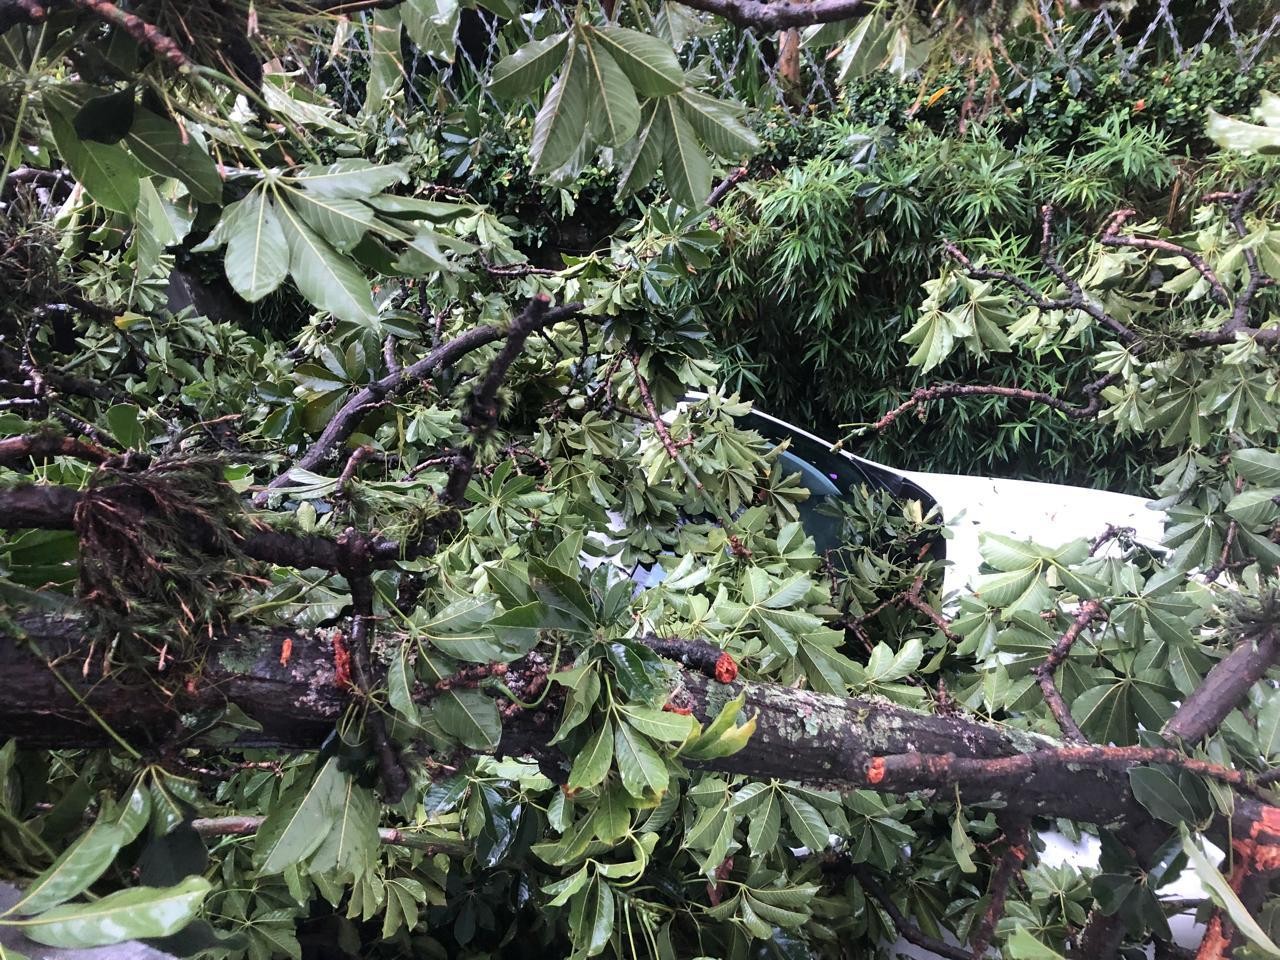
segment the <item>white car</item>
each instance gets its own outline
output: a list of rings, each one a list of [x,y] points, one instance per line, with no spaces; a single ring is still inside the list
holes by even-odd
[[[1078,538],[1098,538],[1109,526],[1132,529],[1132,539],[1155,548],[1163,537],[1164,513],[1148,508],[1148,501],[1141,497],[1072,486],[985,477],[902,471],[853,455],[799,427],[754,409],[739,419],[740,425],[776,442],[790,441],[782,457],[787,470],[799,472],[811,496],[801,507],[801,520],[820,549],[835,545],[836,521],[817,509],[825,499],[847,497],[862,485],[887,490],[898,500],[919,499],[926,510],[936,505],[952,531],[943,548],[948,564],[943,586],[946,594],[963,589],[980,568],[979,533],[985,532],[1034,541],[1052,548]]]

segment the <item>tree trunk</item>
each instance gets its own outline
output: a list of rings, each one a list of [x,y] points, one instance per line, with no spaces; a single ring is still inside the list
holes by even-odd
[[[701,720],[718,713],[722,705],[745,688],[747,716],[756,716],[757,729],[743,750],[712,765],[725,771],[845,789],[862,788],[888,793],[935,791],[941,801],[951,800],[957,787],[965,803],[990,803],[1013,813],[1103,824],[1148,822],[1149,816],[1129,791],[1127,770],[1133,762],[1095,762],[1078,750],[1034,734],[957,717],[924,714],[875,698],[843,698],[763,683],[720,683],[687,669],[677,679]],[[101,643],[95,654],[79,620],[28,616],[18,623],[25,637],[0,636],[0,729],[27,747],[70,747],[100,745],[110,740],[105,725],[138,748],[171,746],[189,736],[189,718],[233,703],[262,726],[261,732],[243,735],[237,746],[317,749],[350,704],[350,691],[336,684],[332,631],[234,627],[213,638],[200,670],[158,684],[143,676],[101,676]],[[569,761],[547,743],[558,724],[559,704],[550,697],[540,709],[521,711],[504,722],[503,755],[538,757],[551,766]],[[1261,839],[1280,836],[1280,810],[1240,796],[1232,828]],[[414,696],[427,703],[436,691],[419,688]]]

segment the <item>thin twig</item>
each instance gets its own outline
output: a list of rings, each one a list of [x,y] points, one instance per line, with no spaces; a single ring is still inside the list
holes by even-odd
[[[1028,854],[1028,826],[1026,820],[1017,818],[1005,827],[1006,845],[992,875],[989,892],[989,902],[970,940],[971,960],[981,960],[990,945],[997,925],[1003,914],[1010,883],[1022,868]]]
[[[1168,240],[1127,235],[1119,232],[1136,211],[1132,209],[1120,209],[1111,214],[1102,231],[1098,241],[1104,246],[1123,247],[1147,251],[1167,253],[1183,258],[1209,283],[1215,300],[1224,306],[1230,305],[1230,297],[1218,276],[1201,255],[1187,247]]]
[[[550,308],[550,299],[543,294],[532,298],[521,313],[511,324],[503,348],[491,363],[485,376],[472,393],[470,404],[461,421],[471,430],[471,440],[452,461],[441,502],[456,508],[464,503],[466,490],[474,470],[476,452],[481,444],[495,428],[498,420],[498,392],[510,368],[522,351],[529,336],[543,325]]]
[[[1095,620],[1106,618],[1107,614],[1098,600],[1090,600],[1083,603],[1071,623],[1050,650],[1046,660],[1033,671],[1037,679],[1046,703],[1062,731],[1065,739],[1078,743],[1089,742],[1072,716],[1053,678],[1057,668],[1067,657],[1083,630]]]
[[[370,650],[373,621],[373,588],[367,569],[348,573],[353,609],[350,651],[352,659],[352,679],[366,706],[365,723],[374,747],[385,800],[392,805],[398,802],[409,788],[409,778],[390,740],[383,715],[372,699],[374,684]]]
[[[640,357],[634,349],[629,349],[627,355],[635,375],[638,390],[643,404],[648,415],[647,419],[654,428],[665,451],[672,460],[680,461],[679,446],[673,438],[657,407],[647,380],[640,371]]]
[[[889,916],[900,936],[915,946],[951,960],[971,960],[971,954],[961,947],[946,943],[925,933],[908,919],[875,880],[867,868],[860,864],[853,867],[854,875],[867,894],[879,904]]]

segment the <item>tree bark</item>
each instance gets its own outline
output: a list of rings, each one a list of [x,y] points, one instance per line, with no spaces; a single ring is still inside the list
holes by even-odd
[[[1149,816],[1128,790],[1128,763],[1081,762],[1079,751],[1035,734],[958,717],[927,715],[875,698],[843,698],[764,683],[720,683],[691,669],[679,672],[674,696],[705,721],[745,689],[745,716],[756,716],[757,729],[743,750],[710,766],[725,771],[844,789],[861,788],[887,793],[935,792],[944,803],[959,793],[966,803],[987,803],[1017,815],[1053,817],[1106,825],[1149,822]],[[191,719],[233,703],[263,727],[238,739],[240,746],[317,749],[350,704],[350,688],[336,679],[332,630],[232,627],[211,640],[202,665],[184,677],[104,676],[77,619],[29,616],[18,622],[22,637],[0,635],[0,729],[26,747],[96,746],[110,740],[104,724],[139,749],[160,749],[188,739]],[[505,722],[501,754],[538,757],[553,765],[570,761],[547,743],[558,724],[559,704],[550,697],[540,709],[519,711]],[[1231,829],[1262,839],[1280,835],[1280,810],[1240,796]],[[414,696],[428,703],[436,690],[419,688]]]

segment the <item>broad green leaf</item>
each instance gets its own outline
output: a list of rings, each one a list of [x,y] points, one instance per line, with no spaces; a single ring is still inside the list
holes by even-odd
[[[313,194],[307,191],[285,186],[280,198],[302,217],[328,245],[340,253],[349,253],[376,224],[374,212],[366,205],[354,199]]]
[[[655,97],[675,93],[684,85],[684,73],[674,52],[669,44],[652,35],[613,25],[603,25],[590,28],[592,39],[607,49],[640,96]]]
[[[387,684],[388,690],[388,705],[407,722],[415,726],[420,725],[420,716],[417,706],[412,697],[412,672],[409,666],[408,657],[404,650],[400,650],[388,670]]]
[[[139,203],[139,182],[142,172],[135,159],[121,145],[82,140],[76,133],[71,119],[76,109],[60,97],[50,96],[46,98],[46,111],[51,131],[61,158],[91,198],[106,209],[132,217]]]
[[[223,220],[223,231],[227,244],[225,270],[228,279],[238,294],[249,302],[256,302],[277,289],[287,276],[290,256],[288,244],[274,203],[266,196],[263,187],[255,189],[227,210]]]
[[[1244,525],[1252,527],[1271,522],[1280,511],[1275,499],[1280,496],[1280,488],[1273,488],[1248,489],[1236,494],[1225,507],[1225,512],[1235,520]]]
[[[1258,711],[1257,718],[1258,743],[1263,755],[1269,758],[1280,757],[1280,697],[1272,692],[1266,699],[1263,705]]]
[[[664,112],[664,124],[667,134],[664,145],[663,170],[666,182],[674,198],[688,208],[701,209],[705,204],[711,188],[711,168],[697,141],[693,129],[673,98],[663,98],[658,109]]]
[[[362,325],[372,325],[377,319],[368,282],[352,261],[338,254],[319,236],[285,203],[277,207],[279,223],[288,242],[290,274],[301,292],[311,303],[343,320]]]
[[[952,853],[958,866],[963,873],[975,873],[977,868],[972,858],[972,854],[976,852],[976,846],[973,840],[968,836],[966,823],[963,813],[963,808],[957,803],[955,814],[952,819],[951,842]]]
[[[640,115],[638,102],[630,82],[603,46],[592,42],[588,36],[579,38],[577,49],[586,70],[591,108],[587,114],[591,137],[596,143],[607,146],[617,146],[632,138],[638,127]]]
[[[755,731],[757,718],[753,716],[741,725],[728,728],[713,739],[705,734],[699,737],[691,747],[681,752],[690,759],[705,760],[715,759],[732,755],[743,748]]]
[[[760,142],[753,132],[741,122],[742,109],[735,105],[690,88],[685,88],[679,95],[684,116],[698,137],[714,155],[729,160],[738,160],[756,152],[760,149]]]
[[[544,39],[530,42],[501,60],[493,69],[489,83],[489,91],[497,98],[510,98],[529,95],[536,92],[541,85],[564,62],[570,34],[566,31]]]
[[[1264,123],[1259,125],[1224,116],[1210,108],[1206,134],[1221,147],[1246,153],[1273,154],[1280,153],[1280,96],[1263,90],[1259,114]]]
[[[449,690],[440,695],[433,703],[433,716],[445,732],[458,740],[466,747],[477,750],[491,750],[496,748],[501,738],[501,720],[495,701],[476,690]]]
[[[123,825],[99,822],[83,834],[28,886],[23,896],[6,914],[25,916],[36,914],[63,903],[87,889],[102,875],[114,860],[119,851],[131,838]]]
[[[132,126],[123,141],[135,158],[150,171],[163,177],[179,180],[187,187],[192,197],[199,202],[216,203],[221,202],[223,183],[213,158],[202,148],[189,131],[185,133],[176,123],[142,107],[136,107]]]
[[[1019,926],[1014,929],[1005,945],[1005,951],[1010,960],[1067,960],[1062,955],[1041,943],[1023,926]]]
[[[784,790],[781,795],[782,803],[787,815],[788,821],[797,839],[812,852],[817,853],[826,849],[829,844],[831,831],[821,813],[809,802]]]
[[[435,59],[452,63],[455,51],[454,37],[459,15],[459,5],[457,0],[405,0],[401,7],[401,14],[405,28],[414,42],[423,52]]]
[[[641,115],[636,137],[619,151],[624,157],[619,180],[618,196],[624,197],[648,185],[656,174],[665,154],[667,136],[666,111],[659,108],[659,100],[648,100],[641,107]]]
[[[403,84],[404,70],[401,58],[401,42],[402,20],[398,9],[373,10],[368,22],[369,42],[369,75],[363,112],[368,113],[374,112],[381,108],[384,101],[394,95]]]
[[[1182,846],[1193,869],[1209,891],[1214,902],[1226,912],[1238,931],[1260,955],[1280,960],[1280,949],[1268,936],[1241,901],[1226,879],[1208,858],[1184,823],[1180,828],[1182,832]]]
[[[1280,453],[1255,448],[1239,450],[1231,454],[1232,465],[1238,474],[1251,483],[1273,487],[1280,486]]]
[[[338,806],[345,794],[345,778],[338,767],[338,760],[335,756],[327,761],[313,781],[291,799],[281,801],[273,807],[255,837],[254,858],[262,875],[278,874],[307,858],[321,845],[334,825]]]
[[[94,902],[62,905],[21,923],[21,932],[30,939],[47,946],[76,949],[115,944],[133,939],[163,937],[178,932],[194,918],[211,888],[209,881],[202,877],[193,876],[170,888],[141,887],[119,891]]]
[[[586,63],[576,44],[571,42],[565,64],[536,115],[529,153],[532,164],[532,172],[536,174],[556,169],[570,160],[583,139],[587,123],[590,84]]]
[[[308,865],[310,872],[335,874],[339,878],[359,876],[372,867],[379,840],[377,827],[379,812],[376,799],[370,789],[358,785],[353,777],[344,775],[333,823]]]
[[[607,718],[598,731],[590,738],[574,760],[567,785],[572,789],[591,788],[602,782],[612,765],[614,750],[614,732],[612,723]]]
[[[684,743],[697,727],[697,723],[691,715],[680,714],[656,708],[634,705],[623,705],[620,710],[630,724],[645,735],[663,741],[675,743]]]
[[[656,752],[644,736],[626,723],[617,725],[614,738],[614,753],[618,770],[624,786],[631,795],[639,799],[656,799],[667,789],[669,776],[665,762]]]
[[[747,840],[752,856],[760,856],[776,845],[781,823],[782,803],[778,796],[778,791],[771,789],[766,792],[765,797],[760,806],[750,814],[750,824]]]
[[[1135,798],[1155,817],[1171,825],[1193,824],[1197,819],[1191,805],[1183,795],[1177,784],[1163,771],[1152,767],[1133,767],[1128,772],[1131,789]]]
[[[366,199],[382,192],[395,185],[407,182],[408,178],[406,170],[398,164],[377,164],[361,159],[347,158],[328,165],[312,165],[304,167],[286,179],[316,196],[337,199]]]

